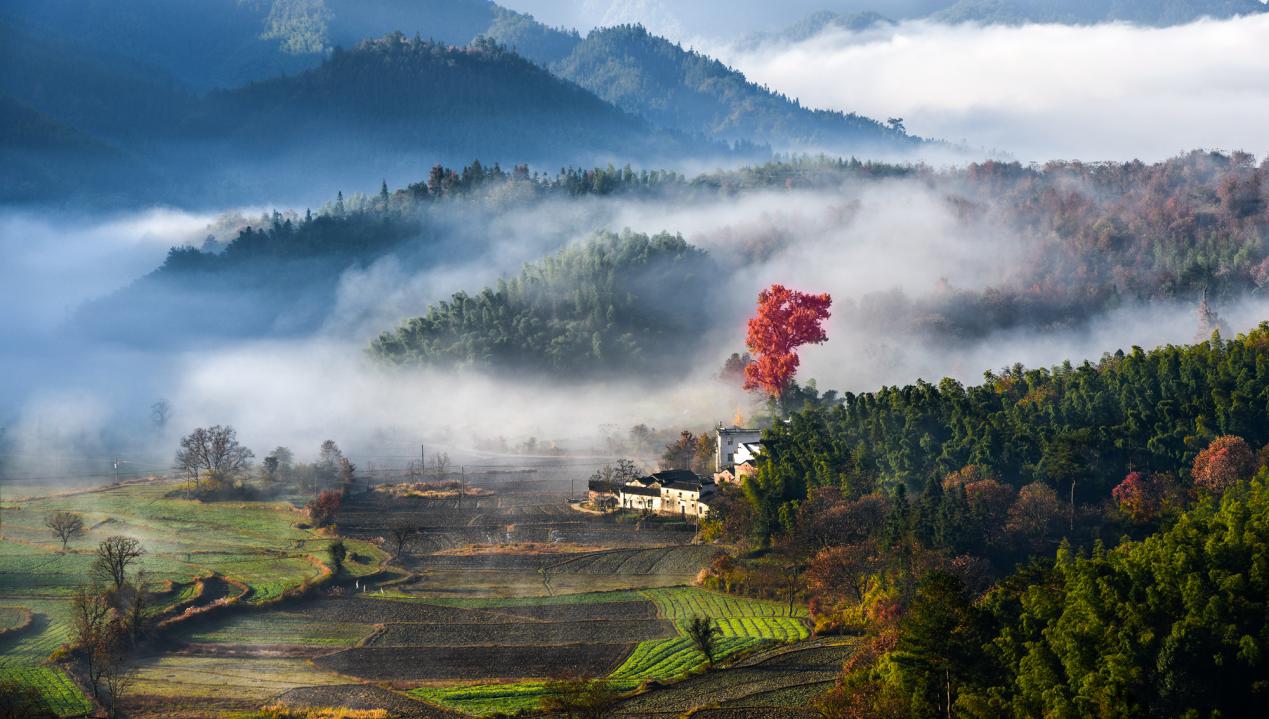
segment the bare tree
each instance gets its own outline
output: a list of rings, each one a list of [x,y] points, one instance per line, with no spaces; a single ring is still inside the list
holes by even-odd
[[[394,549],[393,556],[399,560],[406,546],[416,531],[412,525],[403,519],[396,519],[389,522],[387,536],[387,540]]]
[[[127,631],[120,621],[110,623],[94,649],[96,665],[100,668],[100,679],[106,691],[106,705],[111,719],[118,717],[121,702],[135,682],[136,673],[127,660]]]
[[[75,644],[84,650],[90,687],[95,698],[99,695],[99,682],[101,678],[101,668],[98,662],[97,648],[103,638],[113,610],[102,589],[99,584],[79,585],[72,599],[72,622]]]
[[[166,399],[162,398],[151,404],[151,418],[153,423],[157,429],[162,430],[167,424],[171,417],[172,409],[170,402]]]
[[[239,444],[235,430],[230,426],[217,425],[209,428],[197,428],[182,439],[176,457],[176,468],[184,473],[197,488],[200,476],[205,475],[214,480],[227,480],[248,468],[254,455],[251,450]]]
[[[140,641],[146,634],[149,629],[150,619],[150,600],[145,570],[140,570],[137,574],[132,586],[124,618],[128,632],[134,642]]]
[[[84,521],[81,515],[74,513],[62,511],[56,511],[46,516],[45,525],[61,543],[63,554],[67,551],[69,541],[80,538],[84,535]]]
[[[442,477],[448,473],[451,462],[448,453],[435,453],[432,458],[433,472],[438,477]]]
[[[345,457],[340,457],[338,464],[338,474],[342,494],[346,496],[350,494],[356,482],[356,466]]]
[[[109,580],[113,583],[116,591],[122,590],[127,582],[127,573],[130,567],[139,561],[145,551],[138,539],[116,535],[103,540],[98,546],[96,559],[93,566],[94,576],[102,581]]]

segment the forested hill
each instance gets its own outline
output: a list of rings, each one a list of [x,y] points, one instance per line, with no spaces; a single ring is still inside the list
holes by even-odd
[[[711,506],[712,530],[734,540],[769,543],[776,560],[716,564],[704,583],[762,591],[800,567],[816,630],[864,633],[835,690],[820,700],[822,715],[842,717],[972,717],[977,719],[1049,716],[1182,717],[1256,717],[1265,692],[1263,658],[1269,650],[1269,445],[1269,322],[1257,329],[1236,339],[1108,354],[1097,364],[987,373],[985,384],[967,388],[948,380],[849,396],[836,406],[806,408],[767,432],[758,473],[739,494],[724,490]]]
[[[1038,481],[1084,504],[1103,501],[1128,472],[1181,472],[1212,439],[1221,435],[1238,435],[1255,448],[1269,443],[1269,325],[1233,341],[1217,340],[1184,347],[1170,346],[1148,351],[1136,348],[1105,355],[1098,363],[1065,364],[1049,369],[1026,369],[1020,366],[985,374],[984,384],[968,387],[947,378],[937,385],[923,383],[846,396],[831,406],[810,406],[771,428],[765,438],[767,462],[754,485],[754,495],[768,519],[782,516],[780,506],[804,499],[816,487],[835,486],[854,496],[903,487],[914,493],[969,466],[971,475],[996,478],[1016,488]]]
[[[263,148],[293,147],[312,155],[345,153],[365,161],[375,153],[384,158],[407,153],[423,162],[476,156],[509,161],[569,161],[606,154],[639,157],[695,153],[703,148],[682,137],[655,130],[569,82],[558,79],[540,67],[487,41],[461,48],[396,34],[363,43],[348,51],[337,51],[320,67],[295,76],[256,83],[237,90],[216,93],[208,98],[204,112],[188,130],[214,140],[229,132],[238,142]]]
[[[694,341],[708,321],[708,300],[713,268],[707,256],[678,237],[666,234],[651,236],[626,232],[619,235],[607,233],[526,266],[521,273],[475,295],[459,293],[374,340],[371,353],[384,361],[396,365],[452,366],[535,371],[559,376],[643,374],[658,370],[683,370],[694,356]]]
[[[913,145],[916,140],[895,129],[859,115],[809,109],[782,95],[748,81],[744,75],[703,54],[687,50],[634,24],[592,31],[566,58],[550,66],[556,74],[574,81],[629,112],[643,116],[656,125],[732,141],[760,142],[780,149],[825,148],[851,153],[869,149],[893,149]]]

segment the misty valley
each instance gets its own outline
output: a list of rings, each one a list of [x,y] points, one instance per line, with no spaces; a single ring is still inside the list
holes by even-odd
[[[0,7],[0,627],[0,719],[403,719],[480,717],[848,719],[1258,717],[1269,695],[1269,158],[1269,5],[1259,0],[811,0],[674,3],[651,0],[12,0]]]

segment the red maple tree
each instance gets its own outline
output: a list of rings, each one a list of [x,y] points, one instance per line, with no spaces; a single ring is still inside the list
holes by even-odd
[[[1240,480],[1248,479],[1256,470],[1256,457],[1243,438],[1235,436],[1227,435],[1214,438],[1209,446],[1198,454],[1193,463],[1192,474],[1195,484],[1203,489],[1214,492],[1220,492]]]
[[[745,389],[763,390],[772,396],[779,396],[788,385],[800,363],[797,348],[803,345],[823,342],[828,338],[822,324],[830,315],[831,297],[827,294],[814,295],[789,289],[778,283],[759,293],[757,312],[748,322],[747,345],[756,359],[745,367]]]

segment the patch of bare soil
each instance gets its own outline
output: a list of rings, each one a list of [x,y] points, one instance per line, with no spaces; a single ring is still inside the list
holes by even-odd
[[[460,715],[411,699],[386,689],[370,685],[351,684],[331,686],[303,687],[290,690],[280,695],[266,704],[298,708],[313,707],[342,707],[355,710],[385,710],[392,719],[449,719]]]
[[[634,648],[634,644],[577,644],[550,646],[391,647],[357,647],[314,659],[313,663],[320,668],[347,676],[379,681],[420,681],[540,678],[570,674],[604,676],[614,670]]]

